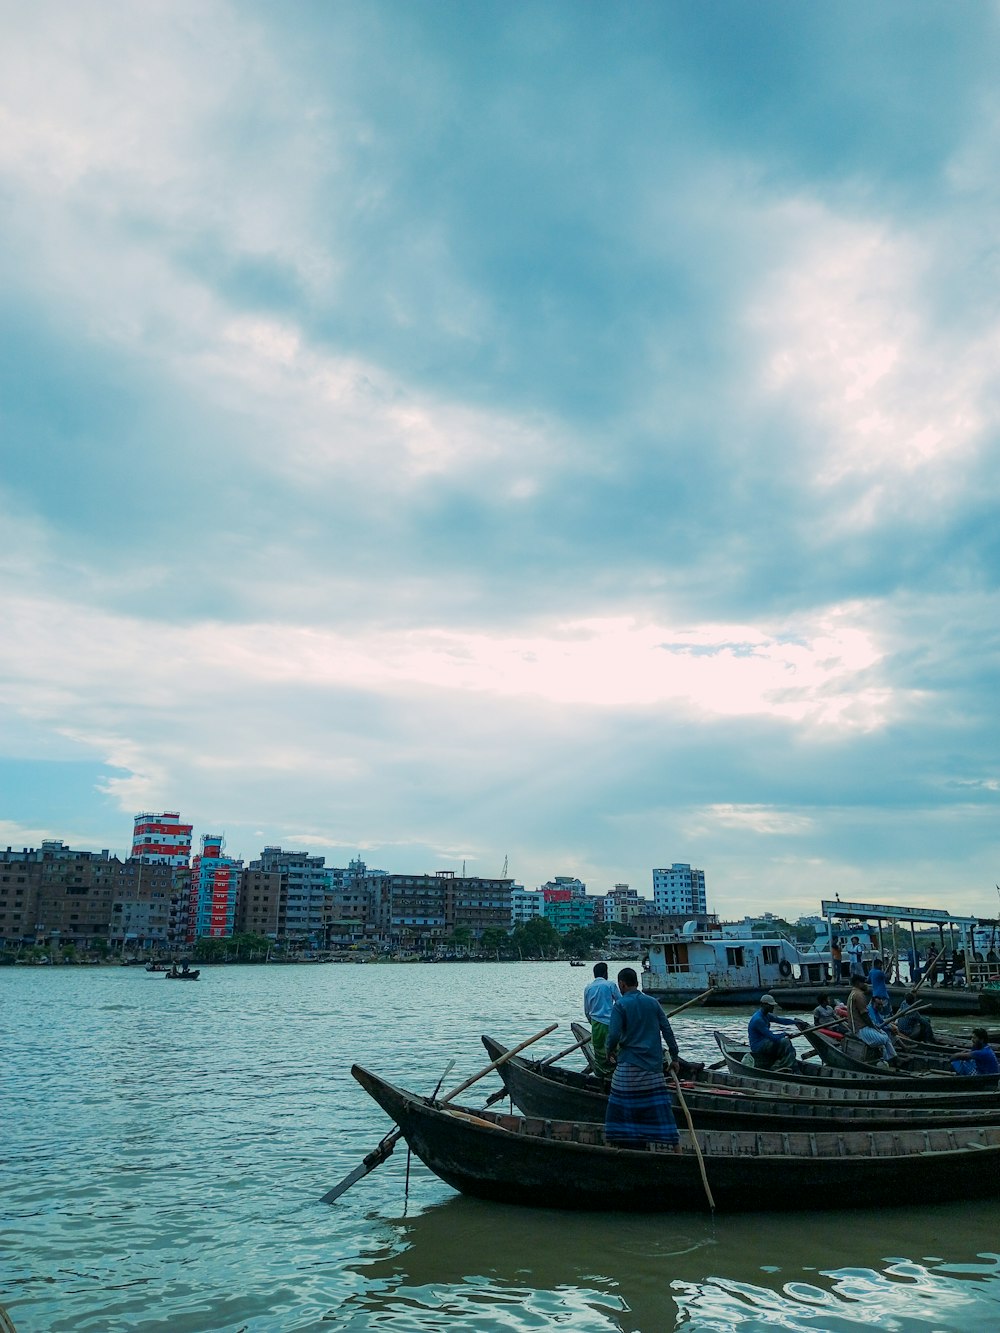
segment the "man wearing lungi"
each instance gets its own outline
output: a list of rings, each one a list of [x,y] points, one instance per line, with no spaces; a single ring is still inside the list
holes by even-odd
[[[659,1002],[639,990],[637,973],[631,968],[622,968],[617,977],[621,998],[611,1011],[606,1051],[614,1070],[605,1118],[605,1138],[609,1145],[642,1149],[650,1141],[679,1147],[679,1136],[665,1079],[662,1039],[666,1041],[672,1072],[678,1069],[678,1046],[670,1024]]]

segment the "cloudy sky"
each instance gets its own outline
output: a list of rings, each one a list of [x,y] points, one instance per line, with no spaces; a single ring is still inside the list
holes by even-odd
[[[652,868],[681,860],[705,868],[710,904],[725,914],[814,911],[823,895],[996,913],[1000,866],[1000,453],[997,442],[1000,347],[1000,12],[994,3],[629,3],[175,0],[3,2],[0,54],[0,526],[0,837],[6,846],[59,837],[79,848],[125,850],[136,811],[175,809],[248,860],[269,842],[393,870],[509,872],[529,888],[556,874],[579,874],[596,893],[622,879],[650,894]]]

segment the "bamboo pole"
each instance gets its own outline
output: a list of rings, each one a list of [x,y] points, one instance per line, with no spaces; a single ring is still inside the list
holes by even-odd
[[[676,1072],[672,1072],[677,1097],[685,1117],[697,1159],[703,1185],[710,1209],[714,1213],[716,1207],[708,1179],[703,1157],[690,1112],[683,1094]]]

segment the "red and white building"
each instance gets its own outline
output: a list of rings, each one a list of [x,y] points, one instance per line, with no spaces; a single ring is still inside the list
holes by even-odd
[[[192,825],[182,823],[178,812],[140,813],[135,816],[131,856],[147,864],[159,864],[185,868],[189,864],[191,853]]]

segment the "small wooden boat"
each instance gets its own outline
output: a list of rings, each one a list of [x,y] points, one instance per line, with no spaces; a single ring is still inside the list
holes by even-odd
[[[169,971],[169,964],[158,962],[148,962],[145,966],[145,971],[152,973],[160,973]]]
[[[744,1063],[749,1053],[747,1046],[735,1042],[717,1031],[714,1036],[730,1071],[751,1080],[781,1083],[810,1083],[815,1084],[836,1083],[847,1087],[867,1086],[902,1092],[906,1090],[945,1093],[953,1089],[979,1096],[997,1090],[998,1076],[960,1078],[952,1072],[919,1074],[892,1070],[866,1072],[854,1069],[839,1068],[824,1064],[817,1066],[798,1059],[789,1070],[760,1069],[751,1063]]]
[[[584,961],[574,960],[570,960],[570,967],[584,967],[585,965]]]
[[[411,1149],[439,1178],[459,1191],[495,1201],[554,1208],[673,1212],[705,1209],[706,1196],[690,1134],[682,1130],[679,1153],[652,1144],[644,1150],[606,1146],[601,1126],[499,1114],[438,1103],[396,1087],[356,1064],[351,1074],[396,1123]],[[881,1206],[998,1196],[1000,1192],[1000,1127],[972,1126],[960,1129],[912,1129],[900,1132],[760,1133],[718,1130],[696,1131],[716,1207],[727,1212],[835,1208],[840,1201],[875,1197]]]
[[[194,981],[198,980],[200,973],[200,969],[176,970],[173,969],[165,973],[167,979],[172,979]]]
[[[1000,1124],[1000,1098],[991,1105],[954,1109],[949,1099],[932,1098],[929,1106],[920,1097],[888,1097],[878,1101],[833,1103],[814,1099],[785,1097],[765,1084],[739,1091],[698,1081],[699,1074],[687,1079],[681,1074],[681,1088],[696,1128],[773,1130],[784,1132],[797,1130],[838,1131],[848,1127],[873,1131],[930,1125]],[[603,1124],[607,1103],[607,1084],[587,1073],[564,1069],[517,1055],[506,1061],[497,1071],[514,1105],[527,1116]],[[485,1034],[481,1039],[491,1061],[496,1061],[509,1049]],[[682,1113],[672,1092],[677,1122],[682,1123]]]
[[[847,1034],[838,1039],[820,1030],[804,1032],[806,1039],[825,1064],[837,1069],[880,1075],[886,1072],[886,1067],[879,1065],[879,1049],[867,1045],[858,1037]],[[919,1051],[907,1052],[900,1050],[896,1063],[887,1071],[891,1073],[906,1073],[923,1076],[929,1073],[953,1078],[957,1077],[952,1067],[947,1053],[928,1054],[928,1047],[921,1047]],[[997,1087],[998,1076],[973,1076],[978,1086]]]

